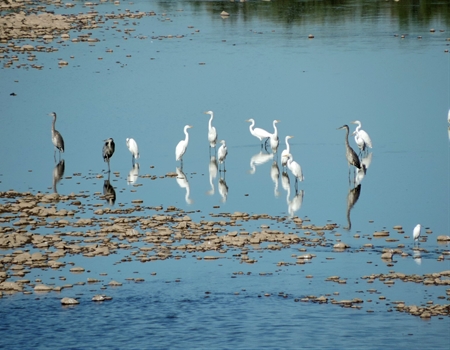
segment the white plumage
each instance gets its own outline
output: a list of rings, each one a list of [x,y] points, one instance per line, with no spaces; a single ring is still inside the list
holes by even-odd
[[[189,135],[187,131],[190,127],[191,128],[193,127],[190,125],[186,125],[184,128],[185,139],[180,141],[177,145],[176,148],[175,152],[176,158],[177,161],[182,159],[183,156],[186,151],[189,141]]]

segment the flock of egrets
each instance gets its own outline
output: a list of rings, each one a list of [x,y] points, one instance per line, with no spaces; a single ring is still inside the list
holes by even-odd
[[[268,141],[273,153],[277,152],[279,144],[278,130],[276,125],[280,120],[274,120],[273,123],[274,132],[272,133],[260,128],[255,128],[255,123],[254,119],[249,119],[245,121],[252,123],[249,128],[251,134],[260,140],[262,148],[266,149]],[[289,140],[294,136],[285,136],[286,147],[281,154],[281,163],[283,167],[287,167],[295,178],[295,184],[297,189],[298,180],[303,182],[304,178],[301,166],[294,160],[290,150]],[[364,163],[360,161],[357,154],[350,145],[348,140],[349,136],[349,125],[343,125],[340,129],[346,129],[345,141],[346,155],[350,173],[350,165],[365,173],[366,168]],[[370,137],[367,132],[361,129],[361,122],[357,120],[351,123],[358,125],[353,133],[356,144],[361,153],[372,147],[372,142]],[[56,160],[56,149],[61,153],[64,152],[64,141],[62,136],[55,128],[57,116],[55,112],[48,114],[53,117],[51,132],[52,134],[52,142],[55,147],[55,151],[54,155]],[[189,136],[188,129],[193,127],[187,124],[184,128],[185,140],[180,140],[175,149],[175,155],[176,161],[180,161],[182,166],[183,156],[187,149],[189,142]],[[110,160],[114,153],[115,149],[115,144],[113,138],[107,138],[104,142],[102,153],[104,161],[108,163],[108,174],[110,171]],[[213,111],[208,111],[204,113],[210,115],[208,126],[208,140],[211,148],[215,148],[217,143],[217,130],[212,124],[214,116]],[[223,169],[225,172],[225,160],[227,156],[227,148],[225,140],[220,140],[221,145],[217,152],[217,159],[219,164],[223,164]],[[126,138],[126,144],[132,155],[133,166],[135,159],[139,158],[139,150],[136,141],[132,138]],[[413,229],[413,238],[415,242],[418,241],[421,231],[421,225],[419,224]],[[449,112],[449,123],[450,121],[450,110]]]

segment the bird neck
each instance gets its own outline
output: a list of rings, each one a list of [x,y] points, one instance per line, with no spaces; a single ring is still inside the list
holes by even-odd
[[[211,116],[209,120],[209,128],[210,130],[212,126],[213,114],[214,113],[211,113]]]

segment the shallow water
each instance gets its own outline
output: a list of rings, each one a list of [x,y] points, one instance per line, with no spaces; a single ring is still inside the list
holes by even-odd
[[[450,105],[448,37],[450,11],[444,1],[428,4],[424,15],[408,2],[331,2],[291,1],[234,3],[210,1],[153,2],[137,1],[116,6],[105,2],[93,8],[100,13],[153,10],[157,14],[137,20],[109,20],[100,28],[87,31],[101,41],[93,44],[55,40],[49,45],[59,50],[52,53],[36,53],[36,61],[44,66],[42,70],[15,66],[1,69],[2,160],[0,190],[53,192],[54,157],[50,138],[51,110],[59,114],[56,126],[65,139],[64,176],[55,188],[61,195],[85,191],[88,209],[76,216],[92,217],[97,204],[108,205],[101,196],[108,166],[101,159],[102,140],[113,136],[117,149],[111,161],[111,181],[116,193],[114,208],[142,198],[146,207],[175,205],[195,220],[209,219],[209,214],[241,212],[308,218],[314,224],[338,223],[338,229],[325,233],[330,241],[340,239],[354,248],[372,242],[374,249],[362,252],[335,253],[330,246],[307,250],[318,256],[306,265],[276,266],[279,261],[295,262],[296,246],[279,251],[253,250],[248,254],[259,261],[251,265],[239,263],[231,249],[222,259],[209,262],[187,253],[185,259],[113,265],[122,255],[88,259],[76,256],[64,259],[89,268],[90,272],[73,276],[68,270],[33,272],[26,278],[40,278],[48,284],[63,274],[70,284],[106,272],[105,282],[137,276],[145,278],[143,283],[126,282],[122,287],[106,289],[113,301],[94,306],[89,300],[104,285],[76,286],[57,294],[4,296],[0,302],[2,344],[8,347],[87,347],[92,345],[84,335],[104,335],[98,346],[251,348],[330,347],[378,347],[395,344],[398,349],[431,343],[443,348],[447,345],[448,318],[425,321],[396,311],[388,312],[390,301],[403,300],[408,304],[420,304],[446,294],[443,287],[403,284],[387,287],[380,281],[368,286],[360,277],[373,273],[401,272],[422,274],[447,270],[450,263],[435,261],[449,247],[436,244],[437,235],[449,235],[449,145],[447,115]],[[349,209],[347,197],[355,185],[349,183],[344,144],[345,131],[335,129],[358,118],[373,140],[372,161],[362,182],[357,202]],[[412,257],[395,259],[394,267],[385,266],[379,256],[383,248],[406,244],[405,250],[412,255],[412,228],[419,222],[430,231],[421,246],[426,249],[419,266]],[[291,152],[303,168],[302,201],[295,201],[294,179],[285,190],[282,183],[280,157],[286,135],[292,135]],[[211,168],[207,136],[208,110],[214,110],[213,124],[228,147],[225,176]],[[272,131],[272,120],[279,119],[280,148],[275,156],[260,150],[259,140],[249,134],[247,118],[255,118],[256,126]],[[365,300],[361,310],[293,301],[307,295],[321,295],[339,291],[339,299],[359,297]],[[184,124],[193,125],[183,167],[188,183],[170,177],[158,178],[180,167],[174,156],[175,145],[183,136]],[[132,136],[140,147],[139,174],[134,185],[127,182],[133,164],[124,140]],[[266,224],[272,229],[294,230],[289,222],[259,221],[244,221],[241,228],[251,232]],[[73,308],[61,308],[60,297],[79,295],[82,303]],[[398,242],[370,239],[373,232],[387,228]],[[58,13],[76,13],[90,10],[77,1],[73,9],[47,7]],[[345,285],[323,281],[333,274],[349,279]],[[219,180],[222,176],[228,188],[227,194],[220,193]],[[403,225],[404,236],[392,230],[393,225]],[[387,300],[366,291],[375,287]],[[219,17],[222,9],[232,14],[228,19]],[[19,55],[19,63],[28,63],[24,54]],[[54,229],[43,227],[40,233],[51,233]],[[60,58],[70,65],[58,68]],[[271,177],[277,165],[281,176]],[[37,320],[23,323],[32,314]],[[143,215],[152,215],[156,212],[147,209]]]

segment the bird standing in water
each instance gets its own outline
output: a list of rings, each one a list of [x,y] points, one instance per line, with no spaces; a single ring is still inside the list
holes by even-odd
[[[179,159],[181,162],[181,170],[182,168],[182,158],[187,149],[187,148],[189,141],[189,135],[187,131],[190,127],[191,129],[193,127],[190,125],[186,125],[184,128],[185,139],[180,141],[179,142],[176,147],[175,153],[177,162]]]
[[[221,145],[218,151],[218,158],[219,164],[221,164],[225,162],[225,159],[227,155],[227,148],[225,140],[222,140],[220,141]],[[225,169],[225,164],[224,167]]]
[[[47,115],[54,117],[53,118],[52,127],[51,131],[52,135],[52,142],[55,147],[54,157],[56,162],[56,149],[60,150],[59,151],[59,157],[61,154],[61,152],[64,153],[64,142],[63,138],[59,132],[55,129],[55,125],[57,117],[56,113],[54,112],[53,112]]]
[[[210,143],[210,147],[214,147],[216,146],[217,138],[217,132],[215,127],[213,126],[212,125],[212,121],[214,117],[213,111],[208,111],[203,113],[208,114],[211,116],[209,121],[208,128],[208,140]]]
[[[113,155],[115,150],[115,144],[113,138],[109,138],[103,141],[105,142],[105,143],[103,147],[103,157],[104,161],[108,163],[108,172],[110,172],[110,159]]]
[[[368,136],[367,132],[361,129],[361,122],[357,120],[352,122],[352,124],[356,124],[358,125],[352,135],[355,135],[355,141],[357,144],[360,151],[365,151],[367,147],[372,148],[372,142],[369,135]]]
[[[348,125],[344,125],[337,129],[345,129],[346,131],[345,141],[346,153],[346,157],[349,165],[353,165],[354,166],[358,169],[362,168],[361,167],[359,159],[356,153],[350,146],[348,141],[349,129]],[[350,166],[349,168],[349,178],[350,176]]]
[[[138,146],[136,142],[133,138],[126,138],[126,143],[129,150],[132,154],[132,163],[134,164],[135,159],[139,158],[139,151]]]

